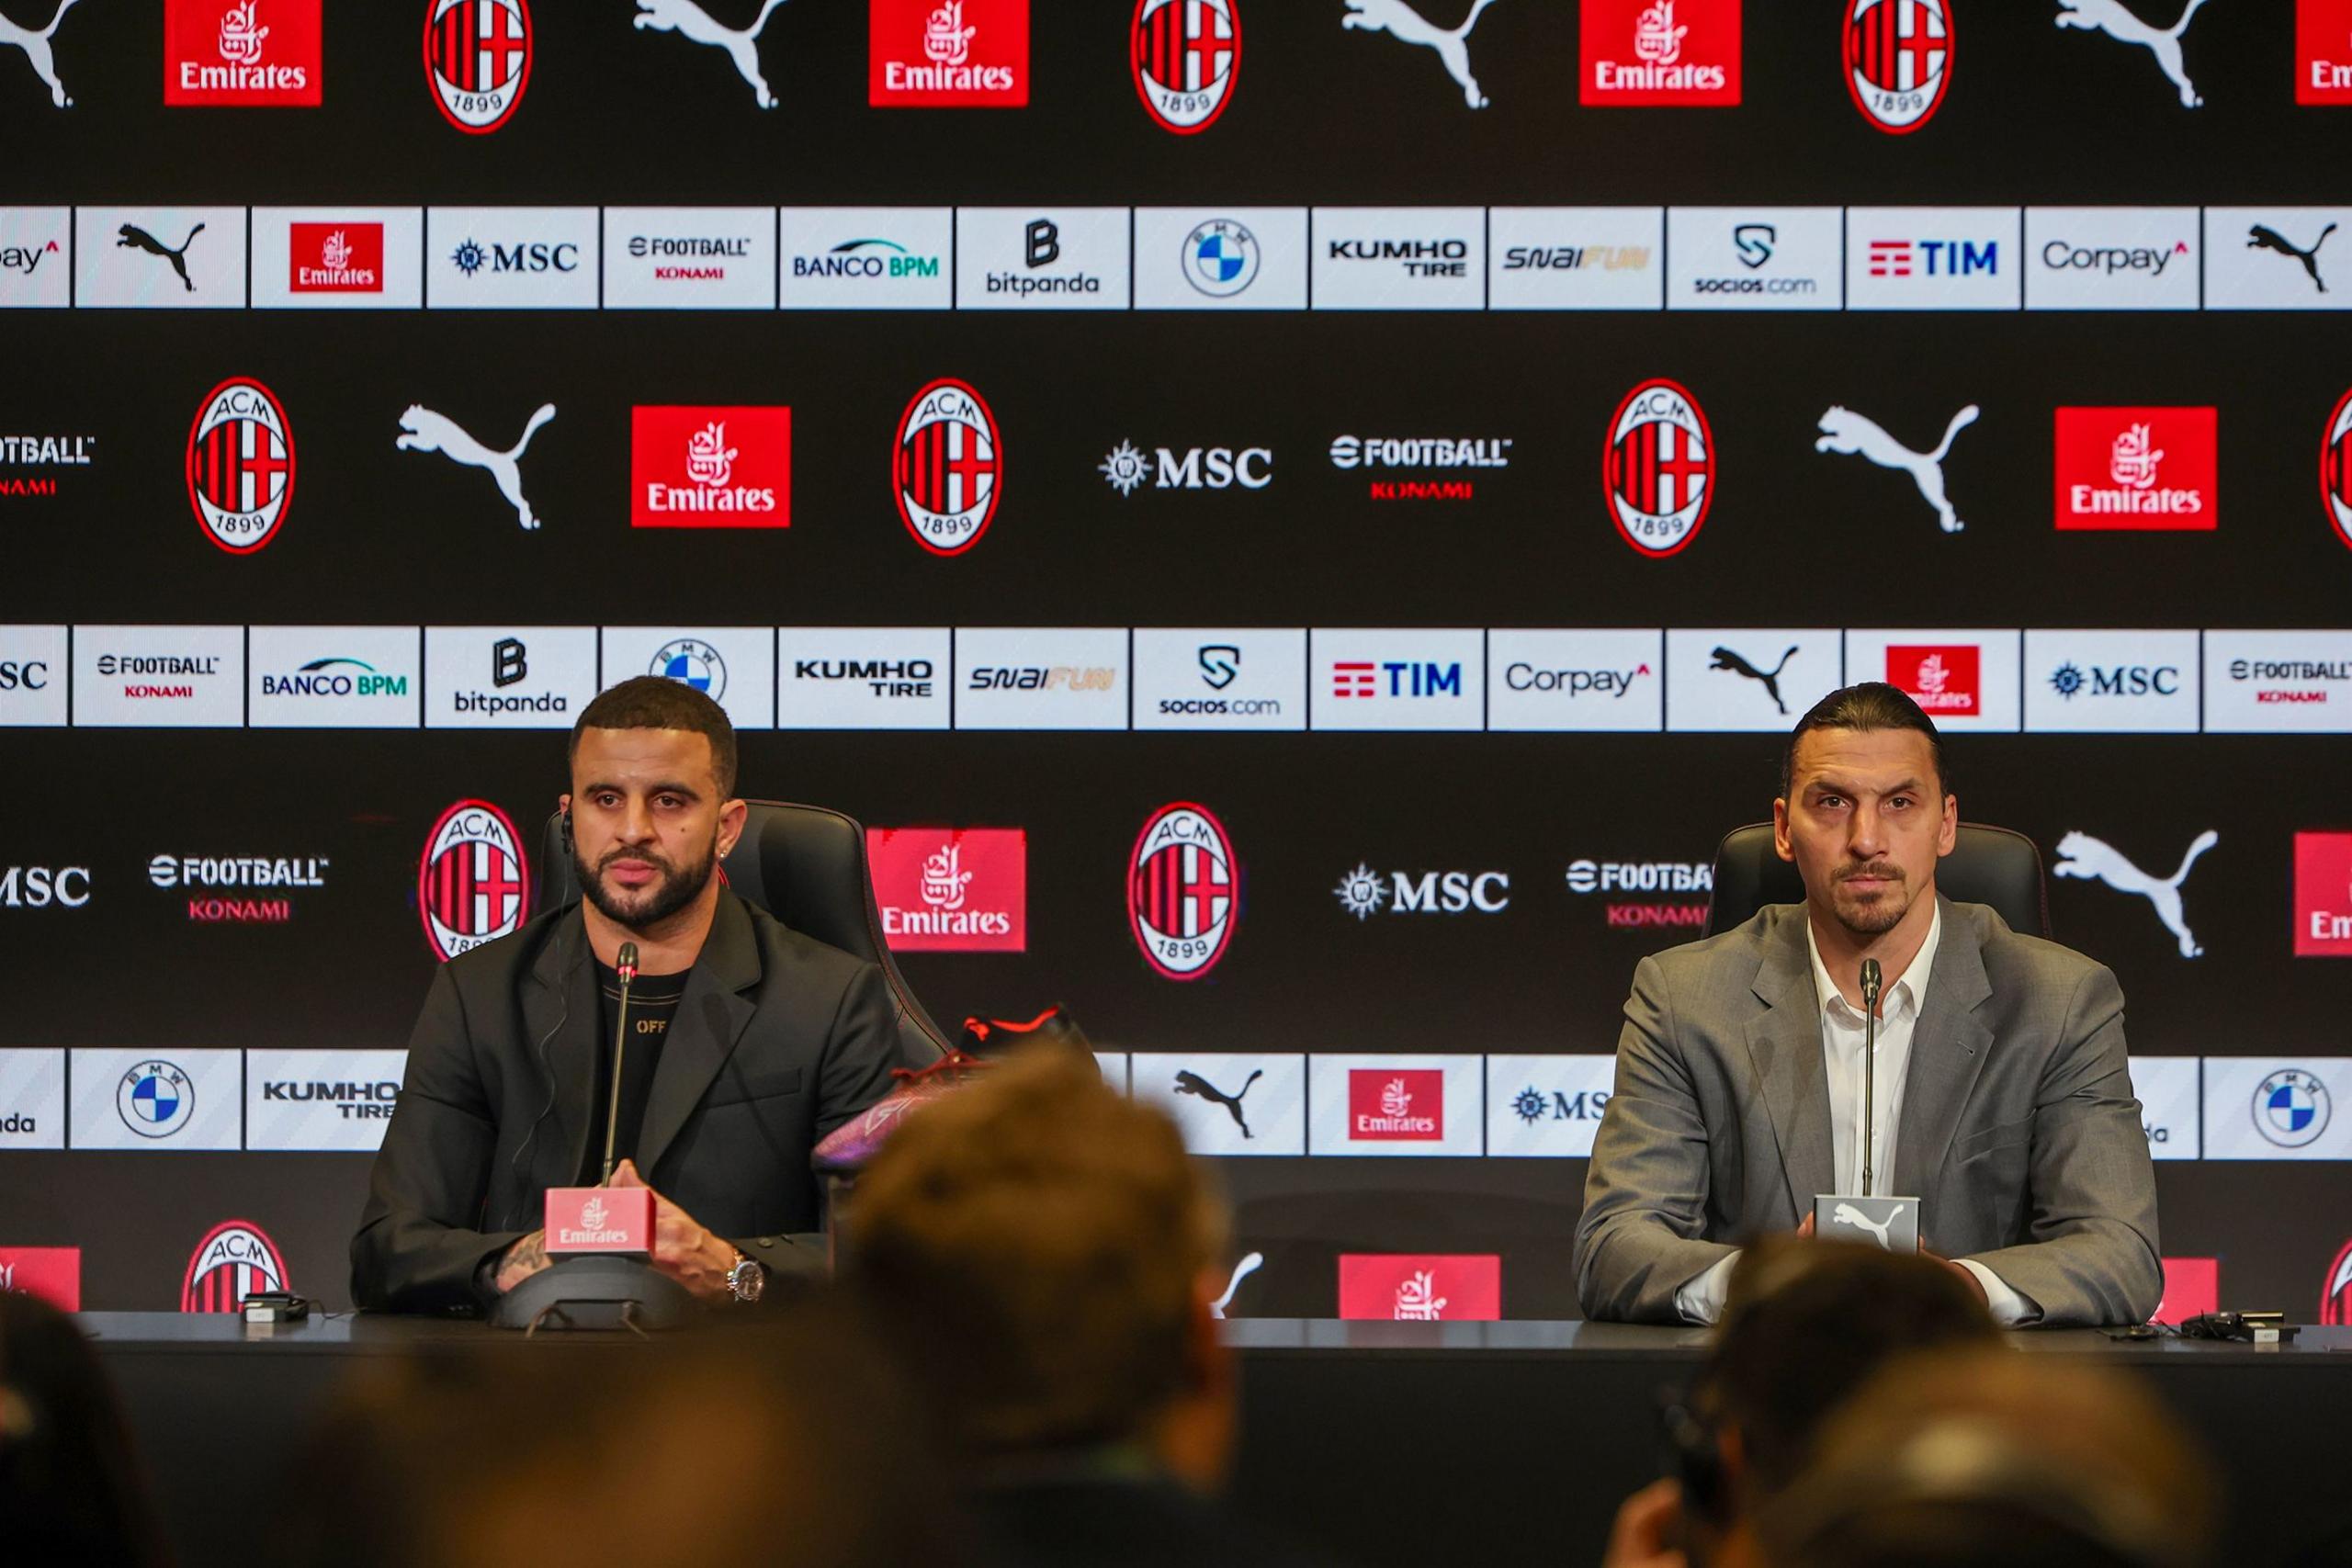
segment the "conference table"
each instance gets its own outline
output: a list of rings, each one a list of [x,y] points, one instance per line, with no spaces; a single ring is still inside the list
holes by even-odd
[[[1658,1473],[1657,1393],[1685,1382],[1704,1347],[1704,1331],[1571,1322],[1393,1323],[1241,1318],[1223,1325],[1242,1363],[1243,1427],[1234,1504],[1248,1517],[1347,1564],[1582,1565],[1598,1562],[1618,1500]],[[265,1328],[225,1314],[86,1313],[79,1316],[120,1394],[183,1562],[195,1567],[269,1562],[270,1524],[301,1480],[301,1456],[311,1428],[345,1376],[373,1358],[470,1355],[628,1355],[640,1341],[628,1334],[543,1336],[532,1341],[472,1322],[339,1314]],[[2346,1436],[2352,1433],[2352,1327],[2305,1327],[2292,1344],[2275,1347],[2165,1338],[2118,1342],[2092,1330],[2040,1331],[2009,1336],[2020,1354],[2093,1359],[2143,1375],[2211,1448],[2228,1490],[2228,1562],[2236,1568],[2278,1561],[2348,1508]]]

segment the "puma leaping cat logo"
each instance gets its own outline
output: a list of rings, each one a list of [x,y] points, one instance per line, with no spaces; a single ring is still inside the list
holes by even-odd
[[[695,0],[636,0],[640,11],[632,23],[636,28],[674,31],[691,40],[726,50],[742,78],[753,88],[760,108],[773,109],[777,102],[760,72],[756,42],[771,14],[785,0],[765,0],[753,22],[742,29],[729,28],[714,21]]]
[[[2202,103],[2185,71],[2180,40],[2190,21],[2206,0],[2188,0],[2178,20],[2168,29],[2158,29],[2125,10],[2120,0],[2058,0],[2061,9],[2054,22],[2058,28],[2104,31],[2119,41],[2140,44],[2149,49],[2168,78],[2177,86],[2182,106],[2194,108]]]
[[[2143,871],[2104,841],[2079,831],[2068,832],[2056,846],[2059,858],[2051,868],[2055,875],[2099,880],[2118,891],[2149,898],[2161,920],[2177,940],[2181,955],[2194,959],[2203,953],[2186,922],[2180,887],[2198,858],[2218,842],[2218,832],[2207,829],[2192,841],[2174,875],[2162,881]]]
[[[502,452],[489,449],[446,416],[414,404],[406,410],[399,422],[403,432],[396,440],[396,449],[442,453],[455,461],[489,469],[506,501],[514,507],[520,525],[529,531],[541,526],[522,492],[518,460],[536,431],[556,415],[554,404],[542,405],[530,418],[520,438],[511,449]]]
[[[1475,110],[1488,105],[1470,70],[1465,39],[1487,7],[1495,0],[1474,0],[1467,17],[1457,28],[1448,30],[1436,28],[1401,0],[1344,0],[1349,9],[1341,20],[1342,28],[1387,32],[1400,41],[1429,47],[1435,51],[1449,73],[1463,89],[1467,105]]]
[[[1241,1102],[1251,1087],[1262,1074],[1262,1070],[1253,1070],[1237,1093],[1227,1095],[1198,1075],[1187,1070],[1178,1070],[1174,1092],[1193,1095],[1224,1106],[1247,1140],[1253,1136],[1242,1112]]]
[[[36,73],[49,88],[54,107],[71,107],[73,100],[56,73],[51,40],[59,24],[76,0],[61,0],[48,26],[36,31],[0,17],[0,44],[11,44],[23,51]]]
[[[1780,660],[1770,672],[1762,671],[1739,654],[1726,647],[1719,646],[1713,649],[1709,669],[1729,671],[1747,678],[1759,682],[1772,697],[1781,714],[1785,716],[1788,711],[1780,691],[1778,679],[1789,660],[1798,649],[1799,645],[1792,645],[1782,654]]]
[[[188,291],[196,291],[185,262],[185,254],[196,236],[205,229],[206,223],[198,222],[192,227],[181,246],[175,249],[164,245],[146,231],[128,222],[119,226],[117,248],[135,247],[168,260]]]
[[[1214,1319],[1224,1320],[1227,1307],[1242,1280],[1263,1264],[1262,1254],[1253,1251],[1238,1260],[1230,1277],[1225,1292],[1208,1307]]]
[[[2250,226],[2247,248],[2267,249],[2300,261],[2320,292],[2327,292],[2326,286],[2319,272],[2315,255],[2338,225],[2331,220],[2321,231],[2310,248],[2304,249],[2295,246],[2274,229],[2259,224]]]
[[[1862,456],[1878,466],[1907,470],[1926,501],[1936,509],[1943,532],[1955,534],[1965,527],[1947,498],[1941,466],[1958,432],[1976,420],[1980,410],[1973,404],[1963,407],[1951,419],[1941,443],[1928,454],[1915,453],[1901,445],[1874,421],[1835,404],[1820,418],[1819,428],[1824,434],[1815,444],[1816,452]]]
[[[1832,1219],[1840,1224],[1851,1225],[1873,1235],[1882,1249],[1890,1247],[1889,1234],[1893,1222],[1892,1214],[1885,1222],[1873,1223],[1851,1204],[1840,1202],[1832,1211]]]

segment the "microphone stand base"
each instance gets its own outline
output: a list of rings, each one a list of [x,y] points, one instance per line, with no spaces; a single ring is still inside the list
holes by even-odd
[[[576,1255],[558,1259],[498,1299],[490,1320],[494,1326],[534,1334],[541,1328],[598,1331],[675,1329],[690,1325],[701,1316],[701,1304],[677,1281],[638,1258],[613,1255]]]

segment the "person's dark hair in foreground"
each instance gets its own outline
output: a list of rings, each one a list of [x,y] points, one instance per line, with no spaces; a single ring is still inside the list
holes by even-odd
[[[1210,1303],[1221,1292],[1227,1223],[1168,1118],[1104,1087],[1091,1058],[1044,1051],[1014,1058],[906,1120],[859,1179],[845,1224],[844,1280],[899,1348],[938,1405],[993,1561],[1004,1564],[1272,1564],[1298,1562],[1234,1521],[1207,1495],[1221,1481],[1234,1442],[1235,1361],[1218,1337]]]
[[[67,1314],[25,1293],[0,1291],[0,1555],[10,1562],[144,1568],[169,1561],[119,1405],[94,1351]]]
[[[2120,1372],[2004,1350],[1937,1352],[1895,1362],[1870,1383],[1830,1425],[1806,1473],[1759,1513],[1757,1530],[1767,1562],[1808,1568],[2196,1568],[2210,1561],[2216,1511],[2210,1470],[2184,1430],[2138,1379]]]
[[[970,1560],[961,1544],[967,1533],[936,1483],[939,1461],[917,1404],[881,1351],[834,1302],[818,1299],[641,1344],[605,1336],[545,1336],[385,1360],[346,1389],[302,1461],[297,1495],[307,1501],[288,1529],[287,1562],[303,1568],[514,1568],[516,1564],[775,1565],[778,1568],[959,1568]]]
[[[1724,1314],[1707,1358],[1682,1403],[1665,1416],[1679,1474],[1637,1493],[1621,1510],[1608,1561],[1611,1568],[1662,1562],[1715,1563],[1753,1562],[1752,1523],[1756,1509],[1795,1480],[1810,1463],[1821,1431],[1841,1405],[1893,1359],[1926,1348],[1963,1346],[1998,1348],[2000,1336],[1983,1302],[1951,1271],[1931,1259],[1860,1245],[1785,1235],[1762,1238],[1744,1250],[1732,1273]]]

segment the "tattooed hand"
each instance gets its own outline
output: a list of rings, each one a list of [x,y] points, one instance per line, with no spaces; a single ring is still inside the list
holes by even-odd
[[[545,1233],[542,1229],[514,1242],[500,1260],[495,1280],[495,1290],[502,1295],[510,1292],[525,1280],[551,1265],[545,1246]]]

